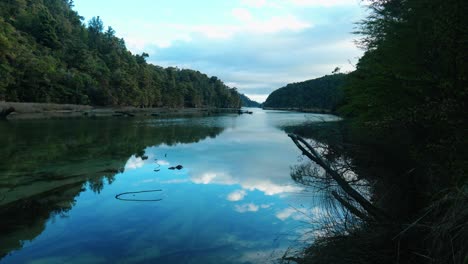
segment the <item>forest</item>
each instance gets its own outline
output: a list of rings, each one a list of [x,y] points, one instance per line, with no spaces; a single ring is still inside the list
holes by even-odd
[[[300,183],[318,187],[325,193],[328,211],[332,217],[323,225],[319,236],[311,246],[298,253],[296,257],[284,257],[285,261],[292,261],[300,263],[468,263],[468,139],[467,105],[468,99],[468,17],[468,2],[457,0],[373,0],[369,6],[369,15],[356,26],[360,46],[366,52],[345,82],[343,103],[338,111],[345,121],[345,133],[332,140],[323,137],[312,142],[307,142],[292,133],[291,138],[307,157],[321,167],[322,171],[309,166],[299,166],[292,169],[292,177]],[[350,169],[358,174],[353,177],[348,176]],[[343,154],[352,158],[343,160]]]
[[[128,50],[123,39],[117,37],[113,27],[104,28],[104,22],[98,17],[94,17],[88,23],[73,9],[73,0],[6,0],[0,2],[0,101],[58,103],[87,104],[99,106],[171,107],[240,107],[240,98],[236,89],[228,87],[216,77],[210,77],[197,71],[172,67],[164,68],[147,63],[148,53],[134,55]]]
[[[264,104],[264,107],[273,108],[307,109],[325,110],[335,112],[337,108],[343,99],[343,87],[347,74],[338,74],[329,75],[319,78],[302,82],[289,84],[272,92],[268,97]]]
[[[261,107],[261,104],[257,102],[252,100],[245,95],[244,94],[240,94],[240,97],[242,106],[247,107]]]

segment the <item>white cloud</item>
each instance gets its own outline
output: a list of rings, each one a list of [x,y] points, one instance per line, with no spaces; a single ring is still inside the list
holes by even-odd
[[[243,22],[247,22],[252,21],[253,18],[251,12],[250,14],[249,10],[242,8],[236,8],[232,10],[232,15],[238,20]]]
[[[243,200],[247,193],[245,190],[238,190],[231,193],[227,196],[227,200],[232,201],[232,202],[239,201]]]
[[[291,14],[278,15],[260,19],[254,17],[249,10],[242,8],[235,8],[230,11],[235,21],[228,20],[221,24],[216,23],[210,24],[202,24],[156,23],[144,22],[136,20],[128,23],[141,25],[137,28],[130,28],[120,33],[124,38],[129,49],[136,53],[140,53],[144,51],[148,52],[148,46],[154,46],[160,48],[167,48],[172,46],[178,42],[184,42],[189,43],[200,39],[200,37],[215,40],[225,40],[230,39],[239,34],[271,34],[290,31],[297,32],[312,27],[311,23],[302,20]]]
[[[267,5],[267,0],[242,0],[241,3],[241,4],[246,6],[258,8],[263,7]]]
[[[283,16],[274,16],[267,20],[251,20],[243,25],[245,26],[240,28],[239,32],[248,32],[260,34],[271,34],[280,32],[285,31],[290,31],[297,32],[312,27],[312,24],[301,20],[298,18],[290,14]]]
[[[236,8],[231,11],[233,16],[239,22],[234,24],[216,25],[172,25],[173,28],[183,32],[187,32],[188,35],[195,34],[200,34],[208,38],[215,39],[224,39],[231,38],[235,35],[240,34],[271,34],[290,31],[295,32],[301,31],[312,27],[311,23],[302,20],[291,14],[272,16],[266,19],[259,19],[254,17],[247,9]]]
[[[309,6],[332,7],[337,6],[352,5],[356,5],[360,2],[357,0],[289,0],[290,3],[297,6],[304,6],[302,7]]]
[[[237,205],[235,206],[235,210],[240,213],[251,212],[257,212],[259,210],[259,206],[252,203],[248,203],[250,204]]]
[[[134,30],[120,33],[125,41],[126,45],[132,52],[136,53],[140,53],[149,50],[147,50],[149,46],[154,46],[160,48],[167,48],[171,46],[176,41],[183,41],[188,43],[192,41],[192,38],[188,32],[180,31],[176,30],[175,24],[173,30],[169,30],[165,28],[162,28],[166,25],[159,25],[148,23],[143,23],[139,29]],[[148,30],[156,33],[158,34],[148,34]],[[135,20],[134,24],[138,23]]]
[[[247,97],[252,100],[257,102],[261,103],[265,102],[268,96],[267,94],[251,94],[250,93],[246,94]]]

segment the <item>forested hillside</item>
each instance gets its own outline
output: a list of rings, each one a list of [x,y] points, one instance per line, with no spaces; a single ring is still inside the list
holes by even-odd
[[[223,107],[240,107],[240,97],[236,90],[228,87],[216,77],[210,77],[197,71],[174,68],[164,68],[146,63],[147,54],[133,55],[127,50],[124,40],[116,37],[115,32],[111,27],[105,29],[102,20],[97,16],[86,24],[76,11],[72,10],[73,0],[1,0],[0,7],[0,100],[26,102],[43,102],[85,104],[108,106],[118,105],[148,107],[200,107],[204,106]]]
[[[264,107],[279,108],[287,108],[310,109],[325,110],[334,111],[343,99],[343,93],[342,89],[346,76],[345,74],[334,74],[315,79],[297,83],[293,83],[272,92],[264,103]]]
[[[252,100],[245,95],[244,94],[240,94],[241,104],[242,106],[247,107],[261,107],[261,104],[257,102]]]

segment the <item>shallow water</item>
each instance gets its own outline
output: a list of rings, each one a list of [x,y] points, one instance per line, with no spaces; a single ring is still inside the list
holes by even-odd
[[[314,212],[310,198],[303,195],[303,187],[294,183],[290,177],[290,166],[297,164],[300,153],[287,136],[288,128],[314,123],[337,120],[333,116],[260,110],[255,108],[252,115],[227,115],[165,119],[143,118],[117,118],[0,122],[0,263],[265,263],[277,259],[292,245],[302,241],[308,228],[307,219]],[[181,164],[182,169],[168,169]]]

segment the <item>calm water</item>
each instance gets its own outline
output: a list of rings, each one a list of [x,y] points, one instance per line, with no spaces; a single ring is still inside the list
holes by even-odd
[[[303,194],[303,187],[294,183],[290,177],[290,166],[298,163],[299,152],[287,136],[286,129],[312,123],[336,120],[332,116],[257,110],[251,115],[229,115],[167,119],[90,119],[0,122],[0,247],[0,263],[269,263],[282,256],[289,246],[301,241],[308,228],[307,219],[314,211],[310,198]],[[125,194],[116,199],[117,194],[138,191],[159,190],[153,192]],[[181,170],[168,169],[178,165],[184,166]],[[131,200],[158,200],[154,201],[135,201]]]

